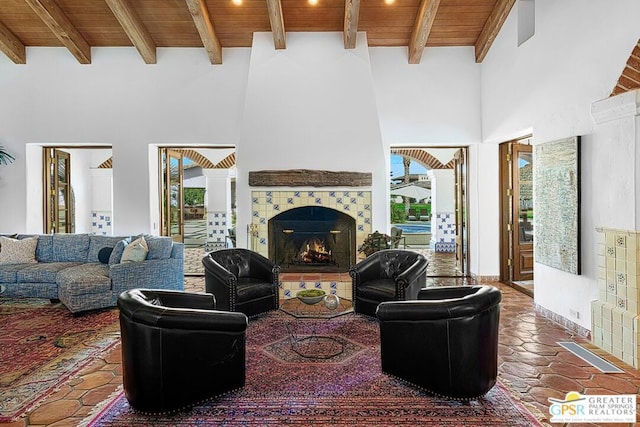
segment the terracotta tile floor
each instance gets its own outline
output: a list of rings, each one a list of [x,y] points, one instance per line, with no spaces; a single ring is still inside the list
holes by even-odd
[[[584,394],[626,394],[637,393],[640,389],[640,372],[589,344],[561,326],[543,317],[535,312],[532,298],[505,285],[495,282],[488,282],[502,289],[503,297],[501,308],[499,362],[499,378],[513,393],[516,397],[543,416],[548,416],[548,397],[563,399],[568,391],[577,391]],[[108,397],[121,385],[121,365],[120,350],[117,346],[111,353],[91,365],[21,419],[6,426],[76,426],[92,411],[95,405]],[[602,374],[595,368],[558,346],[556,342],[561,340],[573,340],[582,344],[626,371],[622,374]],[[451,274],[454,268],[451,256],[447,254],[430,254],[431,264],[428,272],[439,276]],[[431,286],[446,285],[460,285],[474,282],[466,279],[440,277],[428,279]],[[204,291],[204,281],[203,277],[186,277],[186,289],[190,291]],[[607,427],[615,427],[617,424],[602,424]]]

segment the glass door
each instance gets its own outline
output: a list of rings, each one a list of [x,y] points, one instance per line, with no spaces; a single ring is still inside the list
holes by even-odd
[[[512,222],[514,230],[512,234],[513,246],[513,276],[512,280],[516,281],[533,280],[534,256],[533,246],[534,240],[534,232],[533,221],[534,217],[533,204],[533,188],[532,177],[533,169],[531,145],[513,144],[512,155],[513,199],[513,215]]]
[[[162,147],[161,151],[162,175],[161,179],[162,185],[162,205],[161,210],[162,222],[162,235],[171,236],[175,242],[183,242],[184,238],[184,219],[183,184],[182,180],[183,174],[183,158],[182,153]]]
[[[74,233],[74,228],[73,207],[71,187],[70,166],[71,159],[69,153],[53,148],[44,148],[43,156],[44,162],[44,203],[45,207],[44,224],[44,231],[46,234],[53,233]]]

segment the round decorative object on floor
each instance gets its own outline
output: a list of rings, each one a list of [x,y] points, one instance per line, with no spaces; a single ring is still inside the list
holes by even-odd
[[[334,294],[330,294],[324,297],[324,303],[327,309],[332,310],[334,310],[338,308],[340,301],[339,297]]]

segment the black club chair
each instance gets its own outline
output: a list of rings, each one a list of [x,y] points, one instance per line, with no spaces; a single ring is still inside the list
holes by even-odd
[[[279,309],[279,276],[280,268],[265,257],[248,249],[236,248],[234,249],[224,249],[208,253],[202,260],[205,271],[205,284],[206,292],[215,295],[219,309],[243,313],[251,317],[272,310]]]
[[[350,268],[349,273],[352,278],[352,300],[355,312],[374,317],[378,304],[384,301],[400,301],[416,298],[420,289],[426,286],[426,270],[428,263],[425,257],[417,252],[398,249],[389,249],[376,252],[370,255],[365,259]]]
[[[119,296],[123,381],[125,396],[133,408],[139,411],[153,414],[174,412],[183,409],[220,394],[244,386],[246,366],[245,362],[247,317],[243,314],[215,310],[215,298],[210,294],[163,290],[133,289],[124,292]]]
[[[419,386],[435,394],[456,399],[471,399],[483,396],[495,385],[497,377],[498,334],[501,293],[494,286],[471,286],[434,287],[421,290],[417,301],[387,302],[379,304],[377,312],[380,329],[382,371]]]

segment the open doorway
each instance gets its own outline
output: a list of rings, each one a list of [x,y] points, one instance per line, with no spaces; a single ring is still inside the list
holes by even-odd
[[[171,236],[174,240],[185,243],[185,275],[203,275],[204,271],[201,261],[206,252],[223,248],[235,246],[235,149],[231,147],[183,147],[174,146],[170,147],[159,147],[159,190],[161,235]]]
[[[430,261],[427,276],[433,278],[466,278],[468,274],[469,257],[468,253],[467,198],[468,178],[466,166],[468,155],[468,147],[400,147],[391,149],[390,205],[392,234],[400,230],[401,234],[399,247],[415,250],[426,255]]]
[[[534,294],[534,240],[535,236],[533,224],[534,217],[533,204],[533,159],[531,141],[530,136],[501,144],[499,148],[500,158],[500,222],[501,226],[500,247],[500,280],[531,296]]]
[[[105,146],[42,146],[43,218],[43,233],[93,233],[103,235],[111,235],[113,226],[112,207],[112,177],[111,162],[112,148]]]

